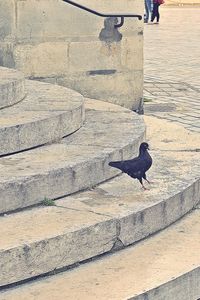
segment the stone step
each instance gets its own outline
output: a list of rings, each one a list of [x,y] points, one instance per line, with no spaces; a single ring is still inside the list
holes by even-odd
[[[136,155],[140,143],[144,140],[145,130],[145,126],[141,117],[134,113],[126,109],[117,106],[96,101],[86,100],[86,106],[87,112],[85,125],[78,131],[69,137],[64,138],[60,143],[48,145],[28,151],[5,157],[0,158],[1,179],[0,177],[0,213],[18,209],[37,204],[42,201],[45,197],[53,199],[73,193],[97,184],[106,180],[118,174],[119,172],[108,166],[108,162],[113,159],[129,158]],[[52,86],[46,85],[51,89]]]
[[[10,107],[0,110],[0,155],[10,154],[11,153],[16,152],[54,141],[70,134],[77,130],[82,126],[84,119],[84,98],[77,92],[59,86],[33,81],[27,81],[25,86],[27,95],[24,100]]]
[[[111,255],[108,255],[82,265],[75,269],[69,270],[53,276],[39,279],[14,288],[1,293],[0,300],[43,300],[50,299],[54,300],[63,299],[112,300],[147,300],[195,300],[199,299],[200,293],[200,220],[200,211],[197,209],[175,224],[153,236],[135,245]]]
[[[6,107],[10,106],[20,101],[25,97],[24,76],[21,72],[15,70],[2,67],[0,67],[0,109]]]
[[[194,208],[200,200],[200,181],[199,177],[200,163],[200,153],[195,151],[195,134],[186,135],[182,133],[176,125],[168,125],[168,130],[176,132],[177,136],[185,137],[180,147],[178,143],[170,146],[164,141],[159,143],[159,148],[152,151],[154,163],[148,174],[155,182],[148,191],[144,192],[140,187],[139,183],[125,175],[120,176],[97,186],[94,190],[86,191],[55,201],[56,206],[46,207],[42,206],[5,216],[1,216],[0,221],[1,232],[0,247],[0,264],[1,268],[0,279],[1,286],[24,280],[29,278],[74,265],[93,257],[129,246],[168,226],[182,217]],[[149,134],[152,146],[156,148],[157,141],[164,136],[168,135],[166,122],[157,121],[153,126],[148,118],[148,125],[151,125],[152,130]],[[191,142],[191,152],[184,149],[188,142]],[[163,135],[158,136],[158,132],[163,130]],[[173,144],[174,135],[171,140]]]

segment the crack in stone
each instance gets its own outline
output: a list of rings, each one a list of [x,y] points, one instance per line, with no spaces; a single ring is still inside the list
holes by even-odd
[[[113,245],[110,251],[113,252],[117,251],[121,249],[125,248],[125,246],[120,238],[121,230],[121,225],[120,220],[116,220],[116,237],[114,241]]]
[[[77,211],[82,212],[87,212],[92,213],[98,215],[104,216],[107,217],[111,217],[111,215],[100,213],[90,210],[84,209],[80,209],[72,208],[64,206],[59,205],[55,205],[56,207],[63,208],[69,210]]]

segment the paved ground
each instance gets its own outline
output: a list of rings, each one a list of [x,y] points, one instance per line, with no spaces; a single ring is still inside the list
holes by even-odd
[[[145,39],[145,48],[144,52],[145,58],[145,80],[144,89],[145,111],[146,114],[155,116],[183,124],[183,126],[193,131],[200,132],[200,42],[199,38],[200,26],[199,18],[200,12],[200,8],[172,8],[162,7],[161,12],[161,19],[159,25],[145,25],[144,35]]]

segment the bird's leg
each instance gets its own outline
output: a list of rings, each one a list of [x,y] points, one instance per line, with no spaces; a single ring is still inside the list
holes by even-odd
[[[144,191],[148,190],[142,183],[142,189],[143,187]]]
[[[147,184],[151,184],[155,182],[150,181],[146,179],[146,181],[149,183]]]
[[[144,190],[148,190],[144,185],[142,179],[143,178],[139,178],[140,184],[141,182],[142,187]]]
[[[148,183],[149,184],[154,184],[156,182],[152,181],[146,180]]]
[[[153,184],[155,182],[150,181],[146,178],[146,174],[145,173],[143,177],[148,183],[149,184]]]

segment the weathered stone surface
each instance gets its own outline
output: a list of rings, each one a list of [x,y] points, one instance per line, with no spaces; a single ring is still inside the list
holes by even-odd
[[[89,42],[71,42],[69,48],[69,67],[70,72],[85,72],[93,70],[104,70],[114,69],[116,70],[120,68],[121,62],[121,50],[116,43],[109,44],[103,43],[99,41],[93,41],[93,43]],[[85,55],[80,54],[80,48],[83,54]]]
[[[44,41],[44,39],[53,38],[60,39],[67,38],[74,39],[72,38],[80,39],[84,37],[98,37],[101,27],[103,27],[104,19],[84,11],[58,0],[25,0],[23,1],[17,1],[17,5],[16,10],[18,11],[17,26],[17,36],[20,41],[29,40],[33,40]],[[136,0],[124,0],[123,3],[119,0],[115,1],[115,6],[112,2],[104,0],[100,2],[95,0],[89,0],[83,1],[78,2],[92,9],[105,13],[130,13],[141,14],[143,7],[143,3],[141,3]],[[142,22],[138,22],[134,19],[131,19],[134,28]],[[130,27],[125,27],[122,31],[128,31]]]
[[[133,13],[134,12],[139,14],[141,10],[141,3],[136,0],[130,0],[122,2],[120,1],[122,0],[115,0],[114,5],[113,4],[112,2],[106,0],[102,0],[100,3],[99,0],[80,0],[79,4],[80,3],[83,5],[90,7],[95,10],[101,11],[105,13],[110,13],[111,11],[114,13],[125,13],[129,12]],[[134,9],[133,7],[134,5]]]
[[[17,36],[20,41],[29,40],[43,41],[49,39],[63,40],[63,38],[71,38],[82,37],[83,35],[96,36],[98,32],[98,28],[100,24],[103,24],[103,19],[78,9],[77,8],[58,0],[38,0],[40,1],[32,0],[17,1],[17,9],[18,13],[17,26]]]
[[[44,78],[48,76],[50,77],[61,76],[66,73],[69,67],[68,48],[68,43],[60,42],[45,42],[35,45],[31,44],[25,45],[21,44],[15,47],[13,54],[15,62],[15,68],[22,70],[25,75],[31,77],[42,77]]]
[[[14,104],[18,102],[24,98],[25,97],[24,78],[23,74],[21,72],[11,69],[0,67],[0,108],[3,108]]]
[[[14,44],[11,42],[1,42],[0,40],[0,65],[2,66],[6,66],[8,68],[15,68],[15,63],[13,55],[14,55]]]
[[[199,161],[199,153],[194,151],[198,142],[196,139],[197,135],[187,131],[176,125],[149,117],[145,117],[148,124],[148,135],[153,149],[152,154],[154,163],[148,174],[149,179],[153,179],[155,183],[151,186],[149,191],[143,192],[139,183],[124,175],[118,177],[100,185],[93,190],[84,192],[55,201],[55,207],[39,207],[6,216],[0,216],[1,236],[0,245],[1,285],[3,285],[41,274],[55,269],[64,267],[109,251],[119,243],[123,246],[127,246],[148,236],[166,227],[179,219],[198,204],[200,199]],[[102,136],[106,133],[97,129],[97,124],[101,119],[101,125],[106,128],[111,124],[110,120],[121,116],[120,124],[124,133],[124,139],[126,140],[124,125],[128,126],[129,112],[125,109],[99,101],[87,100],[86,103],[88,124],[92,124],[88,129],[90,139],[78,139],[78,132],[68,138],[68,155],[70,156],[70,147],[78,148],[82,155],[79,161],[84,162],[84,147],[95,147],[96,157],[98,149],[102,150],[105,146],[110,147],[113,141],[113,148],[122,148],[124,144],[120,137],[120,128],[114,121],[115,130],[110,131],[112,139],[107,129],[108,139]],[[90,184],[96,177],[101,176],[101,169],[96,160],[94,162],[95,167],[82,168],[81,163],[78,165],[76,160],[77,167],[73,167],[73,162],[71,158],[71,171],[75,170],[75,183],[81,185],[84,177]],[[46,191],[45,181],[41,186],[37,185],[30,193],[28,200],[35,197],[35,189],[45,196],[41,187]],[[164,137],[169,136],[169,132],[173,132],[171,146],[163,140],[161,131]],[[54,181],[54,191],[61,186],[58,176]],[[51,169],[52,163],[47,155],[41,155],[40,160],[43,156]],[[65,162],[64,151],[56,152],[57,157],[61,157]],[[23,168],[22,162],[17,160],[8,162],[18,164]],[[80,128],[81,136],[85,137],[84,128]],[[104,165],[104,174],[109,160],[105,160]],[[32,159],[32,166],[40,167]],[[178,148],[178,143],[182,141],[182,149]],[[191,144],[191,149],[186,149],[187,143]],[[92,132],[91,127],[95,128],[96,136]],[[115,137],[114,132],[118,132],[118,141]],[[125,157],[130,155],[128,148]],[[51,192],[51,184],[47,187]],[[92,113],[95,113],[95,118],[92,118]],[[56,160],[52,155],[52,161]],[[66,145],[65,141],[61,146]],[[60,149],[56,145],[56,150]],[[25,203],[27,198],[23,198]]]
[[[116,26],[119,22],[117,17],[106,17],[104,21],[104,27],[101,31],[99,35],[99,39],[104,42],[109,44],[114,42],[118,42],[122,40],[122,34],[121,34]]]
[[[84,119],[84,101],[81,95],[71,90],[57,86],[33,81],[26,81],[26,98],[14,106],[6,108],[0,111],[0,155],[6,154],[19,151],[54,141],[72,133],[82,126]]]
[[[64,139],[59,143],[46,146],[0,159],[0,167],[2,176],[0,182],[0,212],[4,212],[36,204],[43,200],[44,197],[55,198],[63,196],[92,186],[112,177],[118,173],[118,171],[110,168],[107,163],[112,159],[130,158],[137,153],[140,142],[144,140],[145,128],[142,118],[130,111],[122,109],[120,113],[118,106],[115,112],[115,106],[110,104],[104,104],[108,111],[102,111],[101,108],[95,108],[95,100],[90,106],[86,119],[86,123],[81,129],[71,136]],[[46,86],[51,89],[51,85],[42,85]]]
[[[121,59],[121,63],[123,67],[129,70],[142,71],[143,71],[143,52],[141,52],[141,49],[143,49],[143,35],[133,35],[130,37],[124,37],[124,38],[121,42],[122,46]]]
[[[120,300],[122,299],[143,300],[147,299],[154,300],[158,300],[162,299],[169,300],[195,300],[199,297],[200,291],[200,283],[199,279],[200,275],[200,253],[198,250],[200,246],[200,236],[199,232],[200,220],[200,214],[199,209],[195,211],[180,221],[164,231],[136,245],[112,255],[99,260],[91,262],[76,269],[41,280],[36,281],[4,292],[0,295],[0,300],[16,300],[35,299],[36,296],[38,300],[55,299],[59,299],[61,294],[64,299],[97,299],[101,300],[110,299]]]
[[[79,212],[73,211],[72,214],[66,209],[61,208],[59,209],[51,207],[42,209],[42,214],[38,211],[29,213],[26,226],[22,220],[23,213],[19,215],[18,224],[21,228],[18,232],[23,240],[23,242],[19,248],[18,243],[13,235],[7,240],[11,245],[15,245],[12,251],[9,246],[1,243],[3,247],[0,257],[1,275],[1,285],[7,284],[7,275],[10,274],[9,282],[15,282],[17,278],[19,279],[31,277],[40,273],[47,272],[68,265],[68,266],[78,262],[101,254],[111,249],[113,245],[113,241],[116,236],[116,223],[108,217],[99,215],[91,217],[91,212]],[[27,229],[28,227],[33,229],[32,219],[37,228],[37,221],[42,226],[36,234],[35,230],[35,237],[30,231],[30,236],[27,230],[23,231],[23,227]],[[43,239],[45,231],[47,235],[45,239]],[[41,240],[38,238],[41,232]]]
[[[80,73],[78,76],[74,75],[69,75],[68,77],[58,78],[57,82],[61,85],[74,89],[79,92],[86,97],[97,99],[123,106],[132,110],[137,110],[140,105],[142,92],[143,88],[143,70],[133,72],[117,72],[113,74],[107,75],[90,75],[87,71],[87,76]],[[133,98],[138,100],[132,101]],[[128,96],[132,95],[132,97]]]
[[[155,182],[147,192],[142,191],[139,183],[124,175],[100,185],[91,191],[86,191],[82,193],[55,201],[56,206],[50,207],[40,207],[0,218],[1,233],[2,237],[0,243],[0,264],[1,268],[0,283],[3,285],[31,277],[76,263],[109,251],[120,241],[121,245],[125,247],[150,235],[164,228],[173,223],[195,207],[199,201],[200,190],[199,169],[199,162],[193,169],[193,173],[189,174],[193,161],[198,161],[199,153],[187,153],[181,154],[155,151],[153,155],[154,163],[150,176]],[[94,170],[99,173],[99,166]],[[90,173],[94,174],[92,170],[88,169]],[[86,173],[81,175],[86,177]],[[82,181],[81,177],[77,180]]]
[[[1,1],[0,4],[0,41],[10,38],[12,36],[15,25],[15,21],[14,17],[15,11],[15,5],[14,0],[9,0],[11,1]]]

